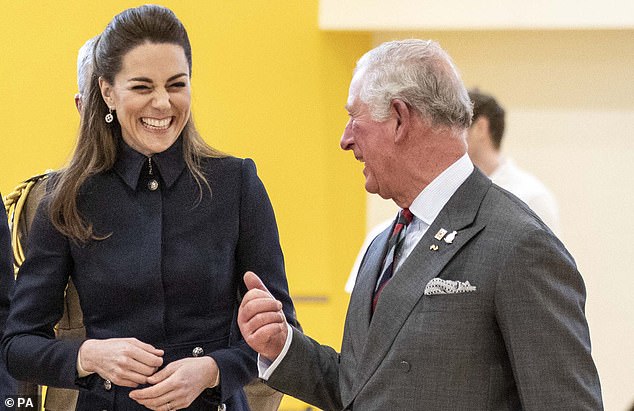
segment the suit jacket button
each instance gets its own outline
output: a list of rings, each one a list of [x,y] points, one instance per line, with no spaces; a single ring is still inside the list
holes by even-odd
[[[411,367],[409,363],[406,361],[401,361],[400,363],[400,367],[403,372],[409,372]]]
[[[106,391],[110,391],[112,388],[112,384],[110,380],[106,379],[105,379],[103,383],[103,386]]]
[[[218,405],[217,410],[218,411],[225,411],[227,410],[226,405],[227,404],[222,403]]]
[[[202,347],[195,347],[192,351],[192,356],[195,357],[199,357],[203,355],[204,353],[204,351]]]

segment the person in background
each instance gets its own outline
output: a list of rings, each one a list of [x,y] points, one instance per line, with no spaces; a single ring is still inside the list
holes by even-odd
[[[546,224],[553,232],[558,233],[560,229],[558,206],[554,196],[548,188],[533,175],[518,167],[512,159],[504,155],[501,150],[505,129],[505,110],[494,97],[473,88],[468,94],[473,104],[473,119],[467,135],[468,153],[474,164],[496,184],[514,194],[528,205]]]
[[[86,336],[83,324],[83,317],[77,291],[73,283],[70,279],[65,294],[64,312],[56,327],[56,338],[65,339],[84,340]],[[84,43],[78,52],[77,61],[77,79],[78,91],[74,96],[75,106],[80,114],[82,109],[82,96],[86,94],[91,77],[93,48],[99,36],[95,36]],[[79,391],[74,389],[47,387],[44,403],[45,411],[71,411],[75,409],[77,402]],[[42,179],[41,182],[35,184],[26,201],[35,210],[44,193],[46,179]]]
[[[372,242],[362,262],[348,308],[340,353],[308,337],[286,321],[282,302],[277,300],[254,272],[244,274],[248,291],[239,307],[238,324],[247,343],[259,353],[260,376],[273,387],[325,410],[548,410],[552,409],[599,410],[603,408],[598,374],[591,354],[590,336],[585,315],[585,285],[571,255],[551,231],[523,201],[499,187],[475,167],[467,154],[466,140],[473,112],[469,96],[451,59],[436,42],[410,39],[385,43],[365,54],[358,62],[350,86],[346,108],[350,116],[339,145],[364,164],[365,190],[395,202],[401,210],[393,223]]]
[[[11,238],[8,223],[7,215],[4,206],[0,212],[0,335],[4,332],[6,320],[9,310],[11,296],[14,284],[14,279],[13,262],[11,250]],[[5,362],[0,356],[0,409],[5,409],[5,400],[7,396],[16,395],[18,387],[17,381],[8,374]]]
[[[78,91],[74,96],[75,105],[79,113],[81,114],[82,106],[82,96],[86,94],[92,75],[92,65],[93,51],[95,44],[98,40],[99,36],[95,36],[84,43],[79,49],[77,59],[77,79]]]
[[[95,43],[88,92],[81,96],[81,124],[77,146],[69,165],[50,177],[44,201],[36,213],[29,239],[26,259],[20,270],[2,347],[10,370],[18,378],[50,386],[80,389],[77,410],[189,409],[194,410],[218,409],[249,410],[241,387],[257,376],[256,355],[243,341],[234,319],[240,299],[246,290],[239,280],[242,272],[252,269],[264,272],[265,282],[284,304],[285,314],[295,323],[272,206],[251,160],[232,158],[208,146],[196,132],[190,113],[191,47],[184,26],[168,8],[148,5],[126,10],[114,17]],[[64,290],[70,277],[77,288],[88,338],[77,340],[54,340],[53,326],[63,313]]]

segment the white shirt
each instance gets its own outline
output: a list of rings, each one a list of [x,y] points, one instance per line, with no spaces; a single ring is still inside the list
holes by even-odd
[[[500,164],[489,177],[494,183],[514,194],[528,205],[544,222],[553,232],[558,233],[560,228],[558,207],[555,198],[545,185],[534,176],[518,167],[510,158],[502,158]]]
[[[430,183],[423,190],[414,200],[409,208],[414,217],[408,228],[400,250],[400,256],[394,271],[394,275],[398,275],[398,270],[411,253],[419,241],[444,207],[448,201],[473,171],[474,167],[467,153],[445,170]],[[267,381],[287,353],[291,343],[293,329],[288,325],[288,335],[282,351],[276,360],[271,363],[258,355],[258,363],[259,377]]]

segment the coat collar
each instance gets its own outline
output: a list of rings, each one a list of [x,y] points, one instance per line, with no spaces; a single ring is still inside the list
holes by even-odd
[[[359,272],[359,282],[351,299],[346,328],[350,327],[350,332],[346,333],[357,365],[356,374],[351,392],[343,398],[344,405],[348,406],[374,373],[386,356],[394,340],[413,309],[423,295],[426,284],[433,278],[437,276],[457,252],[484,228],[484,224],[476,222],[476,217],[481,204],[492,182],[476,168],[450,199],[393,278],[384,289],[373,316],[370,321],[370,305],[374,283],[384,255],[388,238],[388,230],[379,235],[370,247]],[[433,238],[440,228],[459,232],[452,244],[448,244]],[[432,244],[438,245],[437,251],[429,249]]]
[[[148,157],[136,151],[132,148],[119,136],[118,152],[114,167],[115,171],[131,189],[136,190],[144,166],[148,161]],[[170,188],[180,175],[185,167],[185,161],[183,156],[182,141],[182,136],[176,140],[174,144],[164,151],[151,156],[153,166],[157,169],[159,174],[168,189]]]

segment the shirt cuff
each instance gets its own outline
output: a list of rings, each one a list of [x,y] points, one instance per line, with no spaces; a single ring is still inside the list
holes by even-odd
[[[267,381],[278,366],[284,358],[288,351],[292,341],[293,331],[292,327],[287,323],[287,337],[284,346],[282,350],[276,359],[272,362],[258,354],[258,376],[263,380]]]

